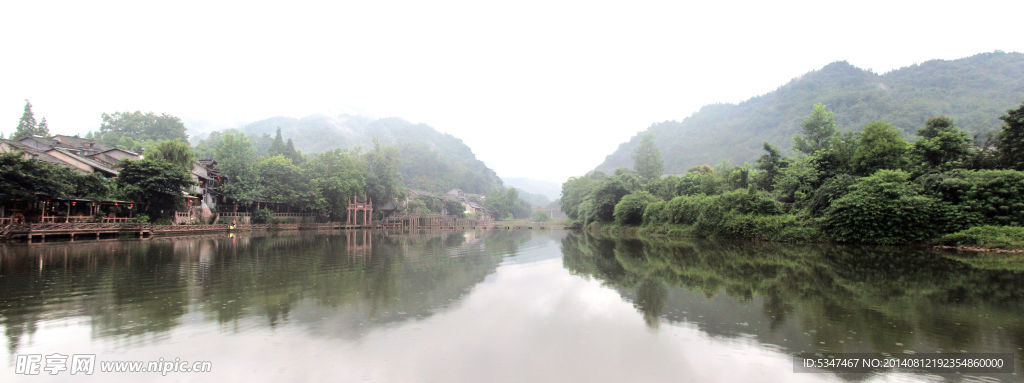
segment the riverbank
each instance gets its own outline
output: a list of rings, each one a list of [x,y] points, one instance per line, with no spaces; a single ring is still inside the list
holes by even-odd
[[[797,243],[832,243],[825,233],[811,225],[808,221],[798,222],[791,216],[787,219],[784,215],[781,219],[766,220],[746,219],[732,225],[727,225],[718,233],[708,234],[705,229],[697,225],[661,224],[634,226],[612,224],[592,223],[580,228],[585,231],[620,235],[629,235],[651,240],[676,240],[696,238],[732,238],[760,242]],[[1018,254],[1024,254],[1024,227],[1006,226],[977,226],[954,233],[948,234],[931,241],[901,244],[905,246],[915,245],[950,250]]]

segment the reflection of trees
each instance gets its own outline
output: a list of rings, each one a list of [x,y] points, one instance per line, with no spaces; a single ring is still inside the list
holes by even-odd
[[[564,264],[571,272],[598,278],[632,298],[649,325],[658,323],[652,316],[691,320],[698,315],[717,318],[694,321],[706,331],[723,336],[753,333],[766,342],[784,344],[799,351],[865,351],[900,352],[913,345],[925,349],[993,351],[992,347],[1012,351],[1024,345],[1020,336],[1024,331],[1024,275],[1019,269],[978,268],[928,250],[827,246],[801,246],[739,242],[695,241],[667,243],[572,234],[563,240]],[[659,294],[654,285],[669,287],[667,294]],[[745,309],[755,302],[762,307],[758,312]],[[687,291],[700,293],[706,300],[696,300]],[[749,324],[749,328],[739,327],[738,323]],[[720,296],[728,297],[731,307]]]
[[[349,328],[321,330],[339,333],[355,328],[428,315],[455,302],[501,263],[502,251],[530,238],[501,232],[480,233],[470,242],[462,232],[407,235],[384,235],[374,232],[372,254],[346,252],[346,236],[302,233],[285,233],[254,237],[222,237],[166,239],[0,247],[0,290],[5,298],[0,308],[0,323],[4,326],[12,354],[25,334],[33,333],[39,321],[79,316],[90,317],[95,337],[119,336],[140,342],[139,334],[159,334],[177,326],[187,312],[201,312],[217,322],[234,327],[244,318],[264,318],[270,327],[285,322],[309,322],[312,327],[321,318],[344,312],[350,322]]]

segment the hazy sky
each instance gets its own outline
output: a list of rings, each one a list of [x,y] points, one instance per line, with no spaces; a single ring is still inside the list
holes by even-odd
[[[52,132],[71,134],[97,129],[102,112],[140,110],[177,115],[183,119],[227,126],[279,115],[299,117],[315,113],[359,113],[374,117],[397,117],[429,125],[463,139],[481,159],[505,177],[529,177],[556,181],[591,170],[621,143],[656,121],[685,118],[706,103],[737,102],[772,90],[795,77],[840,59],[880,73],[935,58],[952,59],[994,50],[1024,51],[1019,19],[1024,12],[1023,1],[817,1],[795,2],[765,1],[652,2],[560,1],[360,1],[356,2],[66,1],[4,1],[0,8],[0,132],[12,134],[27,98],[32,102],[37,119],[46,116]]]

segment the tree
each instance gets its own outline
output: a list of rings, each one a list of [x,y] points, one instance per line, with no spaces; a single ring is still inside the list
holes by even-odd
[[[383,147],[374,139],[374,149],[364,155],[363,160],[365,166],[366,182],[366,192],[375,203],[383,204],[392,199],[404,195],[404,189],[401,175],[398,169],[400,161],[400,154],[395,147]]]
[[[925,194],[919,185],[909,182],[909,174],[900,170],[891,170],[883,169],[859,180],[849,187],[849,192],[833,201],[825,212],[824,227],[839,242],[859,242],[883,244],[892,244],[926,240],[931,239],[945,226],[946,207],[936,199]]]
[[[137,161],[126,161],[117,178],[117,186],[128,199],[140,205],[139,211],[156,220],[170,217],[177,208],[183,205],[184,200],[182,190],[192,185],[193,183],[188,173],[177,165],[161,161],[146,159]]]
[[[362,163],[357,152],[345,151],[339,148],[318,154],[307,163],[307,173],[310,177],[312,186],[315,190],[316,205],[325,208],[332,219],[344,220],[348,201],[353,195],[363,192],[366,188],[365,167]]]
[[[280,154],[270,157],[263,158],[256,167],[259,180],[257,194],[264,200],[287,204],[293,207],[302,208],[313,203],[314,197],[306,174],[289,159]]]
[[[484,205],[487,209],[494,213],[498,219],[519,219],[528,217],[531,210],[528,203],[519,198],[516,188],[508,188],[506,189],[500,189],[487,195]]]
[[[1005,122],[997,137],[996,146],[999,152],[1000,160],[1003,166],[1019,170],[1024,170],[1024,102],[1019,108],[1008,110],[1006,114],[999,118]]]
[[[218,167],[226,179],[221,187],[222,192],[228,197],[243,204],[248,204],[254,202],[256,197],[256,189],[258,180],[255,170],[257,157],[249,141],[243,133],[237,132],[228,132],[222,136],[220,141],[215,145],[214,155],[218,163]]]
[[[57,166],[39,161],[24,158],[18,153],[0,153],[0,189],[6,198],[14,198],[34,201],[41,197],[59,198],[68,195],[71,191],[70,185],[60,182],[60,178],[54,175],[61,170]]]
[[[821,104],[815,104],[811,116],[806,120],[801,123],[802,130],[800,134],[794,136],[793,140],[795,149],[805,154],[812,154],[817,151],[827,148],[833,136],[837,135],[839,132],[835,125],[833,113],[828,111],[825,105]]]
[[[852,159],[855,172],[861,175],[869,175],[880,169],[902,169],[905,163],[905,154],[908,145],[900,131],[888,123],[881,121],[876,121],[866,125],[861,134]]]
[[[962,167],[967,163],[971,156],[970,138],[963,130],[956,127],[951,118],[943,116],[929,118],[925,125],[916,133],[922,137],[912,145],[910,151],[910,158],[913,163],[916,173],[920,174],[932,172],[939,172]]]
[[[278,126],[275,136],[268,149],[268,156],[282,155],[285,154],[285,144],[282,135],[281,130]]]
[[[23,114],[20,119],[17,127],[14,133],[11,137],[11,140],[19,140],[36,134],[37,124],[32,111],[30,102],[27,99],[24,107]]]
[[[628,225],[635,226],[642,223],[645,210],[647,205],[660,199],[644,191],[626,194],[614,207],[613,216],[616,223],[620,225]]]
[[[164,140],[160,141],[148,151],[144,153],[148,159],[158,160],[174,164],[182,168],[188,172],[192,172],[195,156],[187,143],[177,139],[173,140]]]
[[[662,160],[660,152],[654,141],[654,137],[652,133],[646,133],[641,137],[641,141],[632,154],[632,158],[634,161],[634,170],[645,179],[656,179],[660,177],[664,170],[664,164]]]
[[[153,141],[178,139],[182,141],[187,141],[186,128],[179,118],[170,115],[164,114],[158,116],[151,112],[145,113],[136,110],[135,112],[118,112],[111,114],[104,113],[98,135],[99,140],[106,145],[117,146],[132,150],[141,150],[145,141],[153,140]]]
[[[47,122],[45,117],[43,117],[38,124],[35,130],[35,135],[45,137],[49,137],[50,135]]]
[[[755,167],[758,171],[754,176],[752,183],[761,190],[770,191],[774,190],[775,180],[783,168],[787,166],[787,162],[782,156],[780,151],[769,143],[763,142],[763,148],[766,152],[756,162]]]

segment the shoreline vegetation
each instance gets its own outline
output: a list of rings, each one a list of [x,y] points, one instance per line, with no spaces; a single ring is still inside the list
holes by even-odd
[[[1014,253],[1024,252],[1024,104],[1000,117],[1005,123],[998,133],[971,138],[947,116],[931,117],[917,132],[917,141],[907,142],[898,129],[881,120],[869,123],[859,132],[839,133],[832,113],[819,103],[801,124],[802,131],[793,138],[793,157],[784,156],[782,151],[765,142],[765,153],[754,163],[695,166],[682,175],[662,175],[664,167],[654,136],[646,133],[633,153],[634,169],[619,168],[611,175],[597,170],[563,183],[561,206],[575,228],[589,231],[627,233],[649,238],[735,238],[784,243],[840,243],[905,246],[910,245]]]

